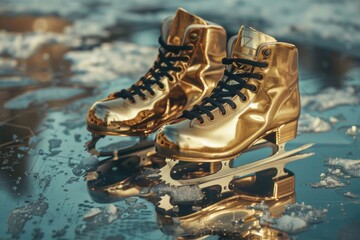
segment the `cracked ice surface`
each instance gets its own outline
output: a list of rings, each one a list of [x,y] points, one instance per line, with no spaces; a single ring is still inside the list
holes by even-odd
[[[117,79],[119,75],[144,73],[149,67],[156,57],[156,48],[145,47],[130,43],[124,42],[116,42],[114,43],[105,43],[98,47],[90,51],[72,51],[66,54],[66,58],[72,62],[72,69],[77,75],[73,79],[74,81],[87,82],[92,82]]]
[[[59,87],[51,87],[49,88],[41,89],[28,92],[13,98],[8,101],[3,106],[8,109],[23,109],[27,108],[30,104],[42,104],[47,102],[47,101],[67,99],[83,93],[85,91],[82,89],[75,88]]]
[[[301,103],[303,107],[309,107],[313,111],[323,111],[341,105],[355,105],[360,102],[359,93],[355,92],[355,88],[348,86],[350,87],[342,88],[344,89],[327,88],[323,90],[317,94],[313,95],[301,95]]]

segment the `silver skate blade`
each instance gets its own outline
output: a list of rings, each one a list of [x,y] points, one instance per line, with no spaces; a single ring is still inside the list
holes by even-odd
[[[315,154],[313,153],[305,153],[303,154],[299,154],[288,157],[282,158],[271,162],[265,163],[263,165],[246,168],[240,167],[231,169],[233,170],[233,174],[222,177],[206,182],[202,183],[197,186],[202,189],[208,187],[217,185],[221,187],[221,192],[223,193],[230,190],[229,187],[230,182],[236,179],[258,172],[273,168],[277,169],[277,174],[272,179],[277,179],[287,175],[284,169],[285,165],[288,163],[309,157]]]
[[[162,168],[160,170],[160,179],[166,183],[174,186],[191,185],[197,185],[226,177],[230,177],[232,178],[235,174],[240,175],[244,171],[252,171],[248,174],[252,173],[270,168],[273,168],[276,162],[281,159],[287,158],[309,148],[315,144],[306,144],[302,146],[289,151],[285,151],[284,145],[278,147],[278,151],[273,155],[262,160],[246,164],[235,168],[231,168],[230,165],[231,160],[223,161],[220,163],[222,164],[221,169],[217,172],[213,174],[207,176],[189,179],[179,179],[179,180],[171,178],[171,171],[174,166],[178,163],[178,160],[167,160],[167,164]],[[302,156],[297,159],[303,158]]]

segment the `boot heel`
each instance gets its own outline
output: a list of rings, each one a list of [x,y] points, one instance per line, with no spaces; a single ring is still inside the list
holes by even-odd
[[[287,142],[295,138],[297,134],[297,131],[298,121],[297,120],[284,124],[278,128],[276,130],[276,143],[277,145],[280,144]]]

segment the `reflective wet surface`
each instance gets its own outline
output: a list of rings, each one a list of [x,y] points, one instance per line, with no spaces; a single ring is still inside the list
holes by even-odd
[[[116,90],[128,86],[137,80],[152,63],[156,54],[156,41],[159,34],[158,23],[175,10],[175,5],[130,7],[124,3],[124,10],[116,20],[105,18],[98,28],[88,30],[82,35],[76,32],[85,22],[90,24],[112,8],[110,3],[87,3],[71,6],[75,13],[66,8],[56,13],[57,0],[43,8],[35,10],[24,1],[15,4],[8,1],[0,3],[3,8],[0,17],[0,213],[0,239],[90,239],[171,239],[177,234],[159,229],[154,203],[147,198],[132,197],[125,199],[116,198],[111,201],[96,199],[89,192],[85,173],[94,171],[99,160],[86,151],[84,145],[91,137],[86,128],[85,114],[93,102]],[[356,50],[356,44],[347,38],[348,30],[352,29],[354,38],[358,37],[360,27],[346,18],[346,11],[356,7],[357,2],[345,1],[344,9],[327,22],[322,23],[323,31],[318,33],[309,27],[309,34],[298,37],[303,30],[296,29],[286,34],[270,26],[280,22],[277,18],[287,16],[286,10],[272,21],[264,14],[255,19],[245,15],[237,18],[234,14],[223,20],[219,14],[203,14],[204,17],[224,25],[230,31],[229,36],[236,33],[237,27],[244,23],[269,31],[281,40],[294,42],[298,46],[300,55],[300,91],[302,95],[302,109],[298,137],[287,145],[290,149],[306,143],[316,143],[310,150],[316,154],[309,158],[291,163],[286,167],[295,173],[296,201],[303,210],[308,205],[316,209],[326,209],[326,217],[317,224],[311,224],[303,231],[283,234],[280,239],[356,239],[359,234],[360,198],[359,182],[360,136],[360,62]],[[104,140],[104,145],[121,141],[120,146],[134,144],[138,139],[109,137]],[[186,2],[185,7],[202,14],[201,6]],[[329,12],[338,5],[332,1],[323,1]],[[81,8],[99,11],[92,15],[81,12]],[[322,21],[328,13],[324,10],[315,21]],[[221,221],[225,223],[234,220],[225,214]],[[229,10],[233,3],[238,7],[242,2],[224,3]],[[344,52],[339,45],[342,33],[344,37]],[[250,3],[243,4],[251,9],[257,6]],[[333,26],[343,26],[344,33]],[[330,37],[321,41],[327,33]],[[338,31],[339,38],[332,36]],[[279,36],[270,31],[279,31]],[[146,184],[142,183],[141,188],[147,188]],[[108,34],[101,34],[105,28]],[[221,235],[214,230],[214,235]],[[208,239],[219,239],[213,236]]]

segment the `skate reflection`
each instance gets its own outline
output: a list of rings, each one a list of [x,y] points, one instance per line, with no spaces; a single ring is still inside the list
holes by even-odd
[[[271,228],[269,223],[261,219],[264,218],[276,218],[282,216],[287,204],[291,204],[295,202],[294,180],[294,174],[288,171],[288,176],[282,179],[272,181],[273,171],[266,171],[258,174],[233,181],[233,191],[225,194],[215,194],[208,189],[206,196],[201,203],[187,204],[178,204],[177,207],[165,212],[162,208],[157,208],[157,213],[158,224],[162,232],[178,239],[203,239],[211,235],[216,235],[226,239],[288,239],[287,234],[278,230]]]
[[[89,193],[93,200],[97,202],[112,202],[120,200],[124,198],[137,196],[150,197],[154,194],[149,192],[141,194],[141,190],[149,188],[155,184],[160,182],[160,180],[147,177],[153,172],[154,172],[163,165],[164,159],[159,156],[153,151],[140,151],[123,157],[112,157],[102,161],[100,163],[96,170],[87,173],[86,177]],[[139,167],[139,163],[142,163],[142,168]]]

